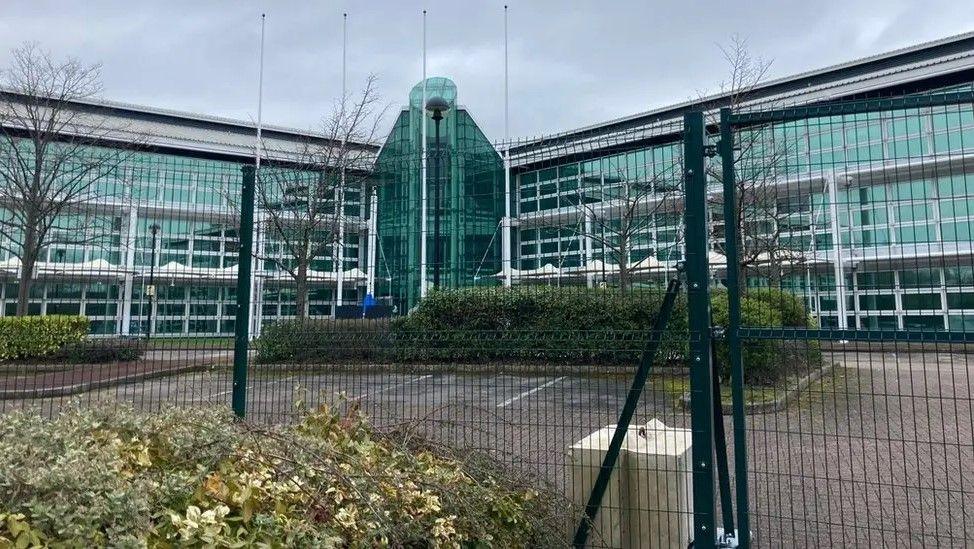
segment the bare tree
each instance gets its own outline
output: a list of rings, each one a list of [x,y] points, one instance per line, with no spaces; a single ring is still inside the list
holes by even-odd
[[[310,282],[311,262],[332,248],[332,258],[341,269],[341,252],[345,220],[345,193],[351,189],[361,189],[365,200],[372,185],[369,174],[376,152],[369,144],[375,142],[384,110],[375,86],[376,77],[372,74],[356,98],[345,94],[337,100],[331,114],[322,121],[319,139],[306,142],[296,154],[290,166],[263,167],[258,175],[255,192],[257,205],[267,240],[274,243],[281,253],[259,253],[259,258],[274,263],[295,281],[297,317],[306,317]]]
[[[638,240],[659,222],[658,214],[675,211],[675,204],[672,199],[679,188],[676,182],[678,172],[675,164],[652,176],[640,176],[618,169],[615,173],[584,177],[579,189],[579,205],[582,216],[578,230],[581,235],[600,244],[605,256],[618,276],[619,287],[626,290],[632,286],[636,264],[630,259]]]
[[[111,125],[109,119],[88,114],[77,104],[101,92],[100,65],[86,65],[76,59],[57,60],[34,43],[27,43],[12,51],[12,64],[0,74],[0,207],[4,208],[0,221],[0,247],[21,261],[16,315],[25,315],[36,266],[45,250],[54,244],[84,243],[93,238],[89,223],[77,219],[91,215],[88,206],[97,197],[100,180],[111,177],[132,149],[94,146],[115,140],[125,128]],[[125,140],[133,142],[131,134]]]
[[[739,238],[737,259],[744,283],[749,272],[766,271],[773,280],[779,278],[781,262],[800,263],[803,255],[792,249],[782,235],[790,230],[786,220],[790,214],[787,208],[782,208],[782,198],[787,202],[789,197],[781,196],[778,184],[788,160],[791,144],[775,135],[772,125],[753,126],[735,133],[735,187],[737,202],[732,219],[725,219],[724,223],[735,223]],[[718,46],[728,67],[728,77],[720,86],[720,96],[728,98],[720,105],[710,106],[708,125],[717,126],[717,106],[728,106],[734,109],[740,109],[755,100],[754,92],[765,79],[773,62],[751,55],[746,39],[734,35],[727,46]],[[720,162],[710,162],[708,168],[708,174],[712,180],[723,183],[723,176]],[[712,212],[722,212],[724,202],[722,192],[709,196]],[[715,240],[723,239],[724,234],[715,224],[711,235]]]

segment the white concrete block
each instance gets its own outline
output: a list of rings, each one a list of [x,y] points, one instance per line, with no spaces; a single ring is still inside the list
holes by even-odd
[[[668,547],[685,547],[691,535],[692,519],[692,495],[690,479],[690,456],[691,438],[689,430],[669,428],[655,419],[644,425],[630,426],[590,536],[589,546],[621,548]],[[596,431],[571,446],[570,451],[572,466],[572,498],[583,509],[590,494],[615,429],[613,424]]]

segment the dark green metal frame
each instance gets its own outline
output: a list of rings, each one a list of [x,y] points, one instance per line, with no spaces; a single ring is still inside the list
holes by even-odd
[[[881,98],[818,104],[760,111],[734,113],[727,109],[727,122],[734,129],[758,124],[777,123],[820,117],[825,117],[883,111],[954,105],[974,102],[974,91],[959,91],[907,96],[894,98]]]
[[[707,181],[705,161],[706,147],[706,129],[702,112],[689,112],[684,117],[684,178],[685,200],[684,214],[686,253],[686,271],[688,304],[692,456],[694,545],[695,549],[716,547],[714,475],[714,398],[712,380],[709,275],[708,259],[709,247],[706,200],[707,194]]]
[[[915,331],[742,327],[740,312],[740,280],[739,263],[740,237],[737,223],[727,222],[725,226],[729,322],[725,335],[729,350],[732,378],[736,502],[739,533],[738,546],[744,548],[750,546],[750,520],[749,513],[743,365],[741,341],[750,339],[859,341],[872,342],[974,343],[974,334],[962,332]],[[870,99],[737,113],[726,107],[720,110],[718,153],[722,159],[723,212],[725,220],[733,220],[736,212],[735,156],[734,131],[739,129],[762,124],[779,123],[812,118],[974,103],[974,92],[962,91],[889,98]],[[690,147],[688,137],[687,168],[702,162],[704,152]],[[703,203],[703,199],[690,195],[691,185],[688,177],[687,210]],[[690,232],[690,217],[688,212],[687,223],[687,247],[700,244]],[[699,529],[696,547],[702,547]],[[695,506],[700,501],[697,497],[695,476]],[[691,307],[691,338],[694,332]]]
[[[246,412],[250,309],[251,301],[250,289],[252,272],[256,170],[254,166],[243,166],[242,181],[238,261],[238,271],[236,303],[235,334],[233,362],[232,407],[235,414],[239,417],[244,417]]]
[[[748,534],[737,536],[739,547],[748,548],[750,543],[750,527],[745,414],[744,381],[740,336],[738,329],[730,329],[725,334],[728,343],[731,370],[732,404],[734,438],[736,503],[739,531]],[[720,110],[720,136],[717,148],[722,161],[723,201],[724,220],[733,220],[737,209],[735,191],[735,149],[734,136],[730,121],[731,109],[725,108]],[[725,251],[728,257],[737,257],[740,239],[737,223],[727,222],[725,226]],[[740,326],[740,291],[728,291],[728,312],[729,324],[736,328]],[[728,288],[740,288],[739,264],[728,260],[726,274]]]

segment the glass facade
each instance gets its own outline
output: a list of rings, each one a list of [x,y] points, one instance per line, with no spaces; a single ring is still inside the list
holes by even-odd
[[[974,152],[974,110],[970,104],[810,119],[751,130],[752,135],[738,137],[755,148],[742,156],[738,171],[741,180],[761,180],[775,189],[765,205],[753,197],[747,211],[744,248],[757,251],[764,242],[773,239],[778,250],[799,252],[806,259],[801,266],[785,266],[773,276],[760,267],[745,271],[749,288],[778,285],[806,297],[811,311],[826,325],[838,325],[839,295],[844,296],[848,328],[965,330],[974,325],[971,252],[974,239],[974,168],[965,156]],[[603,188],[650,180],[659,185],[668,179],[657,176],[680,165],[681,143],[664,143],[600,158],[562,163],[552,161],[517,175],[518,204],[522,227],[515,256],[521,269],[533,269],[549,264],[563,269],[585,264],[586,246],[592,248],[587,257],[610,262],[599,242],[582,238],[584,221],[579,215],[566,224],[560,210],[577,208],[579,189],[594,183]],[[628,260],[633,262],[650,255],[664,262],[681,259],[680,212],[657,212],[647,218]],[[712,245],[715,252],[722,253],[723,218],[720,182],[712,177],[711,204]],[[837,285],[833,267],[837,234],[845,279]],[[829,186],[835,185],[837,225],[833,226]],[[719,163],[710,173],[719,174]],[[721,279],[718,265],[714,279]]]
[[[69,215],[59,216],[39,260],[38,274],[30,289],[28,314],[85,314],[91,321],[91,333],[101,335],[139,335],[151,332],[160,336],[201,335],[233,335],[236,308],[237,222],[235,204],[239,200],[242,163],[152,152],[125,153],[122,162],[103,173],[92,174],[91,196]],[[277,275],[276,259],[285,261],[279,242],[264,234],[257,234],[267,258],[258,277],[257,309],[264,324],[294,316],[293,282]],[[19,272],[16,265],[17,234],[0,244],[0,264],[12,267],[1,269],[0,311],[9,317],[16,313]],[[314,316],[330,316],[334,302],[334,282],[328,287],[312,284],[308,313]],[[360,267],[359,229],[345,232],[345,269]],[[363,208],[360,189],[349,189],[344,200],[349,225],[358,226]],[[351,279],[344,288],[348,301],[359,301],[365,281]],[[315,270],[330,270],[333,264],[330,245],[312,265]],[[156,298],[151,300],[149,287],[154,285]]]
[[[501,268],[500,222],[504,213],[504,173],[502,159],[467,111],[456,103],[456,86],[446,78],[429,78],[426,83],[426,97],[442,97],[449,106],[439,124],[439,142],[435,122],[423,106],[423,82],[417,84],[410,93],[408,106],[402,110],[378,157],[376,172],[378,183],[378,236],[376,297],[387,300],[402,313],[418,303],[424,289],[433,290],[438,275],[440,289],[495,284],[495,275]],[[422,141],[424,120],[427,140],[425,194],[423,187],[423,152]]]
[[[974,328],[974,160],[974,107],[960,105],[814,118],[755,129],[754,149],[738,165],[740,178],[766,178],[785,190],[747,213],[745,251],[772,237],[779,248],[799,252],[808,260],[770,274],[766,268],[744,269],[747,287],[781,286],[803,296],[822,324],[863,328],[962,330]],[[107,173],[98,174],[92,198],[59,219],[30,292],[29,314],[85,314],[95,334],[146,334],[177,335],[231,335],[235,325],[236,207],[243,161],[217,160],[203,155],[137,151]],[[458,100],[457,87],[447,78],[428,78],[425,97],[443,99],[447,108],[438,126],[423,106],[423,82],[413,88],[379,154],[369,182],[324,199],[343,224],[341,245],[325,234],[315,237],[324,243],[309,267],[316,273],[353,272],[339,295],[335,278],[311,277],[307,314],[312,317],[332,316],[337,302],[360,303],[373,276],[375,297],[405,314],[429,290],[501,283],[505,172],[503,159]],[[635,227],[619,258],[617,237],[593,236],[592,213],[598,207],[624,203],[636,189],[646,193],[640,200],[660,202],[679,193],[683,159],[677,120],[652,138],[617,139],[599,153],[559,145],[541,152],[538,161],[521,157],[513,173],[511,267],[521,271],[553,269],[563,272],[590,266],[655,261],[668,268],[683,258],[682,210],[671,207],[640,208],[626,221]],[[295,285],[285,271],[294,261],[266,223],[257,222],[260,261],[256,261],[255,316],[264,324],[296,316]],[[14,315],[19,285],[14,239],[0,241],[0,314]],[[722,208],[710,208],[713,252],[722,253]],[[612,276],[535,280],[545,283],[613,284]],[[712,178],[712,206],[719,205],[720,182]],[[657,282],[652,273],[642,272],[636,282]],[[841,277],[834,268],[837,255],[842,255]],[[372,227],[378,239],[369,250]],[[375,183],[376,204],[368,203]]]

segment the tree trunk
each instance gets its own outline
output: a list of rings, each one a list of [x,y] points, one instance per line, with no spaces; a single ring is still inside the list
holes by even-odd
[[[629,259],[630,237],[628,232],[624,232],[620,237],[620,245],[618,261],[619,277],[619,285],[621,290],[625,291],[630,289],[632,281],[631,273],[629,263]],[[629,222],[624,219],[623,222],[625,231],[628,231]]]
[[[625,291],[630,289],[632,284],[631,275],[628,265],[624,265],[620,262],[619,269],[619,284],[621,290]]]
[[[27,316],[30,292],[33,281],[33,273],[38,256],[37,243],[37,232],[32,225],[28,225],[25,229],[25,233],[24,244],[21,256],[21,265],[17,299],[16,316]]]
[[[308,275],[308,262],[302,259],[299,263],[297,271],[296,282],[296,318],[303,319],[307,317],[308,287],[307,277]]]

